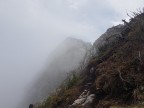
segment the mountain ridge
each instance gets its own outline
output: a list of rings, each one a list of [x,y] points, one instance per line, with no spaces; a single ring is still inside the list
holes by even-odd
[[[140,12],[134,13],[133,17],[129,20],[131,21],[124,24],[125,25],[120,25],[113,27],[109,29],[94,43],[92,48],[89,52],[89,58],[86,63],[84,67],[80,65],[81,68],[73,70],[74,71],[62,85],[45,100],[43,102],[36,105],[36,108],[123,108],[135,108],[135,106],[139,108],[143,108],[144,98],[144,69],[143,71],[144,63],[144,11]]]

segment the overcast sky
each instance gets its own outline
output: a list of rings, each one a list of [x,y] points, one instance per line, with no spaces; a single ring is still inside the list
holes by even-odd
[[[49,58],[48,57],[51,51],[53,51],[58,44],[67,37],[71,36],[87,41],[92,42],[97,39],[100,35],[105,32],[107,28],[117,24],[122,21],[121,19],[127,18],[126,13],[127,12],[133,11],[143,6],[144,0],[0,0],[0,108],[15,108],[15,106],[22,98],[24,94],[26,87],[32,80],[44,67]]]

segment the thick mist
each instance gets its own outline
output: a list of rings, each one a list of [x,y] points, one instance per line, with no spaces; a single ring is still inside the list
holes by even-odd
[[[25,107],[29,105],[31,103],[35,104],[41,101],[46,98],[49,94],[50,93],[54,92],[54,91],[67,77],[71,72],[79,67],[83,61],[85,56],[86,57],[89,56],[88,53],[91,50],[92,46],[90,43],[87,43],[81,40],[72,38],[68,38],[62,42],[50,55],[51,59],[49,62],[49,64],[45,67],[45,71],[41,72],[37,77],[29,87],[28,91],[26,91],[26,94],[22,102],[19,106],[20,107]]]

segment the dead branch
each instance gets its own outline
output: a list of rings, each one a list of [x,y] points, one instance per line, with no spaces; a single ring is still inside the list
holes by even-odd
[[[122,81],[127,81],[125,80],[124,80],[120,71],[121,70],[118,70],[119,76]]]
[[[142,61],[141,58],[141,52],[139,50],[139,57],[140,63]]]
[[[133,19],[134,18],[127,13],[127,16],[131,18],[129,19]]]

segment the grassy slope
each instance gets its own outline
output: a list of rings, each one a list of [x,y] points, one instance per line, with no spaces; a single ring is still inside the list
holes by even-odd
[[[137,103],[137,101],[142,102],[144,101],[144,97],[143,92],[139,88],[144,85],[144,31],[144,14],[142,13],[134,18],[129,24],[130,28],[130,31],[126,32],[123,34],[123,38],[120,38],[116,40],[112,43],[104,46],[100,48],[99,56],[95,57],[91,59],[88,65],[83,71],[81,75],[77,76],[74,77],[67,82],[66,86],[61,86],[59,90],[52,94],[42,103],[37,107],[40,108],[55,108],[58,106],[61,108],[68,108],[69,105],[73,103],[73,102],[81,93],[85,88],[84,85],[89,82],[94,83],[88,88],[91,92],[96,94],[96,98],[93,104],[94,104],[93,107],[100,108],[100,106],[113,106],[113,107],[110,108],[120,108],[120,106],[114,107],[113,105],[117,105],[121,104],[126,105]],[[90,71],[92,67],[95,71],[91,72]]]

